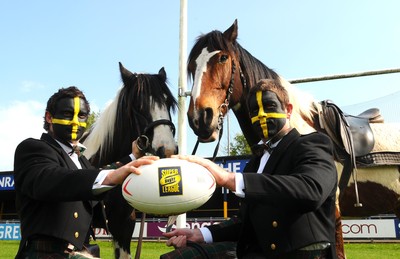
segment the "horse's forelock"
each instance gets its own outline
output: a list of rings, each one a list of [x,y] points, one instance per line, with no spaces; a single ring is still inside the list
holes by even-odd
[[[115,135],[131,136],[133,138],[137,138],[140,132],[127,131],[133,127],[136,129],[145,127],[147,125],[135,125],[135,122],[145,122],[142,120],[135,120],[135,117],[145,117],[149,120],[151,116],[148,110],[155,105],[159,105],[161,109],[161,105],[165,103],[165,95],[167,95],[167,109],[173,109],[174,112],[177,102],[169,89],[165,78],[158,74],[137,74],[135,78],[128,82],[126,80],[124,86],[120,93],[116,114],[117,125],[124,125],[123,127],[118,127],[114,133],[114,137],[119,137]],[[127,122],[124,124],[123,121]],[[130,121],[132,125],[129,124]]]
[[[240,64],[240,68],[249,68],[248,71],[242,71],[249,76],[246,77],[249,88],[257,83],[255,79],[263,79],[267,78],[276,79],[280,76],[276,72],[268,67],[252,55],[245,49],[236,41],[230,42],[224,37],[221,31],[214,30],[206,34],[200,35],[198,38],[189,54],[188,63],[189,64],[193,63],[197,58],[205,47],[209,52],[216,50],[224,50],[234,54],[237,58]],[[194,71],[188,70],[188,76],[192,78]]]
[[[230,51],[228,52],[234,51],[233,45],[235,45],[236,41],[231,43],[226,39],[223,36],[222,32],[217,30],[215,30],[206,34],[200,35],[197,39],[189,54],[188,59],[188,64],[193,63],[201,53],[204,48],[206,48],[210,52],[217,50],[225,50]],[[193,71],[188,70],[188,76],[193,77]]]
[[[136,90],[135,101],[140,103],[139,109],[145,109],[154,105],[159,105],[160,108],[165,103],[168,109],[175,111],[177,105],[177,101],[170,90],[168,86],[167,81],[162,75],[156,74],[140,74],[137,81]],[[147,96],[151,96],[153,98],[142,98]],[[166,96],[166,102],[164,101]]]

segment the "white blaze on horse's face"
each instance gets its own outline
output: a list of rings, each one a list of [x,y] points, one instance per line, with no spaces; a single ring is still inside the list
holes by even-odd
[[[203,75],[207,70],[207,65],[210,59],[215,55],[221,51],[219,50],[211,52],[208,51],[207,48],[204,48],[199,56],[197,57],[196,62],[196,67],[195,76],[192,89],[192,97],[194,101],[194,106],[195,116],[197,117],[196,101],[199,96],[200,96],[201,92],[202,81]]]
[[[153,150],[157,150],[161,147],[165,147],[165,155],[168,157],[175,154],[174,153],[176,146],[175,142],[171,141],[174,137],[170,127],[171,126],[162,124],[154,127],[154,133],[152,145]],[[166,106],[164,105],[160,108],[159,104],[154,104],[150,112],[153,121],[161,120],[165,119],[166,120],[171,120],[170,115]],[[149,103],[153,103],[152,101]]]

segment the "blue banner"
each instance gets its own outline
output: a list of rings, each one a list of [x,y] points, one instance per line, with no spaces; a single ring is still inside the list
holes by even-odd
[[[3,174],[5,175],[0,175],[0,191],[14,190],[14,175],[10,174]]]
[[[9,223],[5,224],[0,224],[0,240],[20,240],[21,238],[20,228],[20,224],[18,223]]]
[[[396,218],[395,220],[394,218],[394,226],[397,240],[398,239],[400,239],[400,220]]]
[[[223,161],[219,160],[214,161],[220,166],[230,172],[237,173],[242,173],[249,159],[224,159],[222,160]]]

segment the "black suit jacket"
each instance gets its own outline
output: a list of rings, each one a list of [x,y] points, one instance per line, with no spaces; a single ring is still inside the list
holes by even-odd
[[[65,240],[81,250],[92,220],[93,208],[95,201],[103,197],[93,195],[92,190],[93,184],[100,171],[92,167],[87,159],[83,155],[79,159],[83,169],[79,170],[65,152],[52,137],[47,134],[43,134],[40,140],[29,138],[20,143],[15,151],[14,172],[17,208],[21,222],[21,231],[22,239],[26,240],[35,235],[45,235]]]
[[[306,135],[300,135],[294,128],[285,136],[273,151],[261,175],[256,173],[260,163],[260,157],[252,158],[244,170],[245,196],[241,203],[239,220],[227,222],[209,227],[213,236],[214,241],[220,241],[227,240],[238,241],[237,253],[239,257],[252,250],[263,253],[267,258],[278,258],[283,255],[309,245],[322,242],[327,242],[331,243],[332,258],[335,258],[335,196],[337,184],[337,175],[333,157],[333,146],[330,139],[322,133],[313,133]]]

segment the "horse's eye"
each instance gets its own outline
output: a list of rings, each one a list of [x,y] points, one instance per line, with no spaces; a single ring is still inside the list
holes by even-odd
[[[228,60],[228,56],[226,55],[221,55],[219,61],[220,63],[224,63]]]

